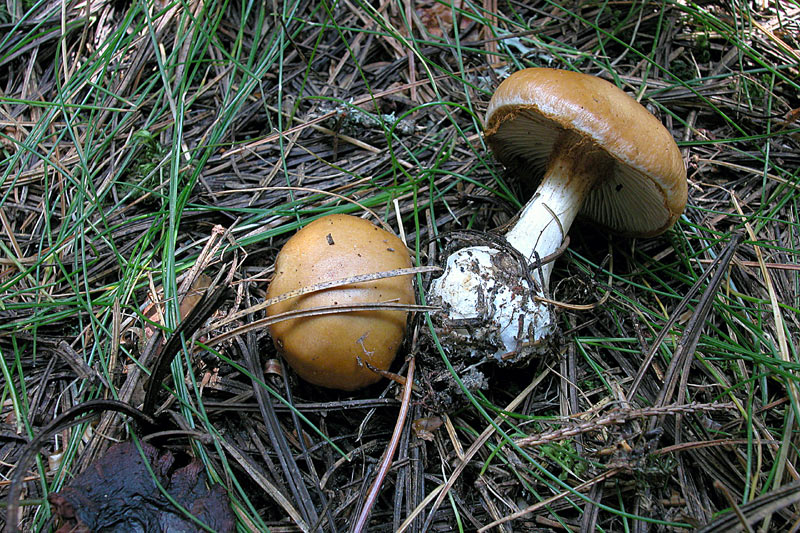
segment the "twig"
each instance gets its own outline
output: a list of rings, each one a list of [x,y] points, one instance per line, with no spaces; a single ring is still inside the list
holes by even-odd
[[[392,463],[398,444],[400,440],[409,409],[415,366],[415,359],[412,355],[409,361],[408,368],[401,406],[399,411],[395,428],[390,441],[385,451],[379,468],[375,478],[369,489],[362,508],[350,531],[354,533],[361,533],[365,530],[370,513],[379,493],[385,478]]]
[[[657,416],[674,415],[690,413],[701,411],[724,410],[733,409],[734,405],[730,403],[689,403],[691,404],[675,405],[637,409],[615,410],[603,417],[549,432],[522,438],[515,441],[518,446],[525,447],[537,446],[599,429],[606,426],[623,424],[633,419]]]

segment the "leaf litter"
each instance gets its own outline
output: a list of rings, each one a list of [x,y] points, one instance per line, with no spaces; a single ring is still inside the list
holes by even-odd
[[[304,221],[325,211],[371,209],[406,237],[425,265],[444,253],[436,236],[451,230],[489,231],[510,222],[528,191],[518,169],[501,169],[482,148],[480,124],[490,92],[506,73],[526,65],[572,68],[609,78],[645,103],[679,139],[689,169],[690,205],[678,226],[662,239],[614,242],[586,227],[573,228],[569,250],[557,261],[552,297],[580,305],[608,298],[601,307],[560,310],[563,338],[557,349],[529,367],[464,376],[491,386],[468,402],[434,347],[421,342],[422,319],[412,328],[406,353],[418,355],[414,393],[406,424],[369,520],[369,531],[450,531],[454,529],[545,530],[671,531],[704,525],[708,531],[789,529],[796,521],[796,347],[800,341],[797,182],[800,154],[796,3],[498,3],[474,3],[340,3],[289,2],[290,11],[244,11],[240,5],[190,2],[145,11],[142,3],[90,2],[62,12],[55,2],[11,3],[0,11],[0,245],[0,348],[4,383],[0,438],[0,494],[6,495],[25,445],[68,408],[111,393],[137,406],[157,350],[137,341],[157,322],[147,306],[153,293],[179,317],[175,288],[163,280],[179,278],[197,264],[235,288],[230,317],[260,304],[279,245]],[[187,350],[174,379],[162,383],[180,397],[157,406],[193,438],[206,472],[215,472],[236,505],[238,526],[245,529],[346,531],[357,515],[391,438],[400,406],[398,385],[380,385],[353,397],[317,390],[297,381],[289,370],[262,372],[281,364],[263,330],[246,328],[264,315],[255,310],[230,324],[242,330],[212,350]],[[25,471],[20,522],[26,530],[46,530],[50,521],[45,497],[102,462],[112,438],[126,438],[126,418],[106,412],[97,425],[78,425],[41,444],[44,454],[70,447],[57,468]],[[745,234],[725,268],[717,291],[689,290],[724,252],[733,234]],[[217,225],[225,227],[225,247],[209,263],[198,259]],[[670,390],[672,400],[655,409],[661,390]],[[670,372],[672,357],[682,345],[681,366]],[[199,377],[210,365],[216,379]],[[536,447],[512,446],[536,438]],[[406,374],[400,359],[392,371]]]

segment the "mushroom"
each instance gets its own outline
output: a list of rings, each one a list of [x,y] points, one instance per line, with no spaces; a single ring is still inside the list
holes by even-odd
[[[652,237],[669,229],[683,211],[688,196],[684,162],[675,141],[663,125],[639,103],[611,83],[593,76],[563,70],[532,68],[516,72],[500,84],[490,101],[486,117],[485,138],[499,161],[507,165],[517,164],[533,177],[543,176],[538,188],[504,238],[513,251],[495,246],[469,246],[449,256],[442,276],[432,281],[428,301],[444,308],[433,320],[443,345],[478,356],[490,351],[499,360],[522,361],[534,353],[544,351],[545,341],[556,327],[546,297],[552,264],[538,262],[558,251],[578,212],[602,228],[626,236]]]
[[[351,391],[377,382],[382,376],[370,368],[388,370],[404,338],[407,312],[403,311],[378,309],[302,317],[276,322],[270,326],[270,332],[278,350],[300,377],[311,383],[324,387]],[[399,238],[363,219],[348,215],[337,214],[322,217],[305,226],[287,241],[277,256],[274,275],[267,292],[267,298],[273,298],[294,290],[329,281],[411,267],[411,261],[405,245]],[[267,308],[267,315],[272,316],[288,311],[327,306],[339,306],[362,303],[393,302],[411,304],[415,302],[411,275],[404,275],[345,285],[310,293],[282,301]]]

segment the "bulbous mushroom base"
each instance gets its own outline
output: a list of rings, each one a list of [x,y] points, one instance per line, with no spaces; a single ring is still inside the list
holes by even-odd
[[[539,276],[526,276],[518,259],[505,251],[485,246],[474,246],[461,249],[448,257],[443,275],[433,280],[428,295],[428,304],[442,307],[442,311],[431,314],[437,336],[448,354],[470,359],[478,363],[490,356],[503,364],[517,364],[526,362],[531,355],[544,352],[554,327],[551,311],[548,305],[535,301],[534,294],[540,294],[538,289],[531,286]]]

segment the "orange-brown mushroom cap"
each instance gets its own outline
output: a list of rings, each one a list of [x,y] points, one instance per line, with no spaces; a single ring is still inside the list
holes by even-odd
[[[543,68],[531,68],[516,72],[502,82],[493,95],[487,110],[485,136],[496,156],[503,164],[523,158],[526,166],[543,172],[556,143],[566,135],[580,136],[581,141],[601,149],[608,155],[608,164],[599,165],[603,170],[584,201],[581,215],[615,232],[633,236],[654,236],[669,228],[684,210],[687,199],[686,171],[681,154],[671,134],[650,112],[620,89],[601,78],[569,71]]]
[[[403,340],[406,326],[406,311],[371,310],[298,318],[278,322],[270,326],[270,332],[279,351],[302,378],[316,385],[343,390],[354,390],[376,382],[382,377],[368,368],[365,362],[384,371],[389,368]],[[277,256],[274,276],[266,295],[271,298],[293,290],[328,281],[410,267],[411,261],[405,246],[399,238],[363,219],[348,215],[329,215],[313,221],[290,238]],[[269,316],[293,310],[362,303],[391,302],[413,304],[415,300],[411,276],[407,275],[362,282],[311,293],[272,305],[266,310]]]

